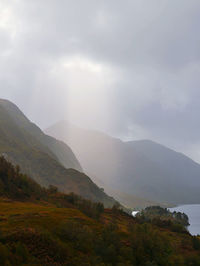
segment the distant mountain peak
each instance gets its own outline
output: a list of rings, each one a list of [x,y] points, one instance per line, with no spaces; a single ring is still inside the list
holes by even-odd
[[[196,163],[186,156],[154,141],[148,139],[125,142],[104,134],[90,130],[71,128],[71,136],[67,135],[62,129],[62,122],[58,128],[56,124],[46,131],[49,134],[70,144],[86,172],[93,176],[95,181],[104,184],[108,191],[115,190],[121,191],[130,195],[141,197],[157,202],[163,202],[175,204],[200,203],[200,165]]]

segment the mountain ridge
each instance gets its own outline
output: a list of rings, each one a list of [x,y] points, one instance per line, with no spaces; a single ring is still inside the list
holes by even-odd
[[[199,193],[200,187],[200,165],[185,155],[175,151],[155,142],[149,140],[133,141],[124,142],[118,139],[100,133],[96,134],[95,131],[76,128],[66,122],[62,122],[52,126],[45,130],[48,134],[69,143],[87,174],[88,171],[93,177],[102,181],[106,187],[139,197],[146,198],[151,201],[175,204],[200,203],[200,197]]]
[[[116,201],[105,193],[86,175],[82,173],[82,169],[78,161],[70,148],[64,143],[44,134],[36,125],[30,122],[14,103],[4,100],[0,100],[0,154],[3,154],[9,161],[15,165],[19,165],[24,173],[26,173],[41,185],[47,187],[50,185],[54,185],[64,192],[73,192],[91,200],[104,203],[107,206],[112,206]]]

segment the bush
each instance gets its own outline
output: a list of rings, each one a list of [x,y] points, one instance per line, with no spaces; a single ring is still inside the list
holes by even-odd
[[[0,265],[4,265],[9,261],[10,253],[8,248],[4,245],[0,243]]]
[[[194,236],[192,239],[193,248],[196,250],[200,250],[200,239],[199,238]]]

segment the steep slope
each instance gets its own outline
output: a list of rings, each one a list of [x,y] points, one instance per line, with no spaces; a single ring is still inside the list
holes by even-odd
[[[21,169],[43,186],[47,186],[51,184],[57,186],[61,191],[68,192],[74,192],[84,197],[95,201],[99,201],[103,203],[107,206],[111,206],[115,203],[114,199],[108,196],[92,182],[90,178],[84,174],[71,167],[75,167],[81,170],[80,165],[70,149],[63,143],[45,135],[38,127],[31,123],[29,121],[14,104],[4,100],[0,100],[0,153],[12,163],[20,165]],[[70,167],[70,169],[64,168],[66,167]]]
[[[4,100],[0,99],[0,105],[18,126],[19,126],[22,131],[27,132],[35,138],[39,142],[40,150],[42,146],[44,150],[44,151],[60,161],[66,169],[67,168],[71,168],[75,169],[79,171],[83,171],[80,164],[76,158],[72,151],[68,145],[61,141],[59,141],[51,137],[44,134],[39,127],[29,121],[16,105],[15,105],[7,100]]]
[[[1,228],[0,247],[0,265],[4,266],[9,265],[21,266],[22,265],[88,265],[136,265],[140,266],[147,265],[200,265],[200,240],[198,236],[191,236],[184,227],[188,224],[187,216],[180,213],[170,213],[168,210],[156,207],[147,209],[135,218],[116,208],[108,209],[104,209],[102,204],[92,202],[81,198],[73,194],[63,194],[51,189],[44,189],[27,176],[20,173],[18,167],[14,167],[2,157],[0,157],[0,224]]]
[[[69,143],[81,163],[84,170],[95,178],[95,183],[101,180],[108,189],[120,191],[121,193],[133,195],[139,197],[146,198],[153,201],[176,204],[189,203],[200,203],[200,165],[196,163],[189,158],[182,154],[178,153],[152,141],[139,141],[125,142],[111,137],[99,132],[80,129],[71,125],[66,122],[62,122],[53,126],[46,130],[48,134]]]

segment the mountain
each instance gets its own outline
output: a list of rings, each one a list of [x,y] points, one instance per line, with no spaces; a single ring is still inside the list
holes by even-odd
[[[0,154],[14,164],[19,165],[24,173],[26,173],[41,185],[46,187],[50,185],[56,185],[61,191],[68,192],[74,192],[84,197],[95,201],[99,201],[103,203],[107,206],[111,206],[115,203],[114,199],[106,195],[97,185],[93,183],[91,179],[83,173],[80,164],[70,148],[64,143],[44,134],[37,126],[29,121],[16,105],[6,100],[0,100]]]
[[[0,111],[3,112],[5,117],[9,115],[11,118],[24,134],[29,133],[28,137],[32,137],[36,140],[32,140],[36,148],[36,145],[38,149],[43,149],[43,151],[54,157],[54,158],[59,160],[65,168],[73,168],[79,171],[83,171],[80,164],[73,153],[70,147],[64,143],[44,134],[39,127],[38,127],[33,123],[30,122],[20,110],[17,106],[10,102],[9,101],[0,99],[0,106],[4,109]],[[3,118],[3,113],[2,116]]]
[[[154,202],[161,202],[169,204],[179,204],[200,203],[200,165],[184,155],[174,151],[164,146],[149,140],[133,141],[125,142],[107,135],[103,133],[95,131],[81,129],[66,122],[61,122],[50,127],[46,131],[49,135],[66,142],[70,145],[81,163],[83,169],[93,177],[96,183],[103,184],[107,192],[111,190],[123,203],[123,199],[113,191],[118,191],[126,196],[126,194],[133,195],[137,197],[147,199]]]

